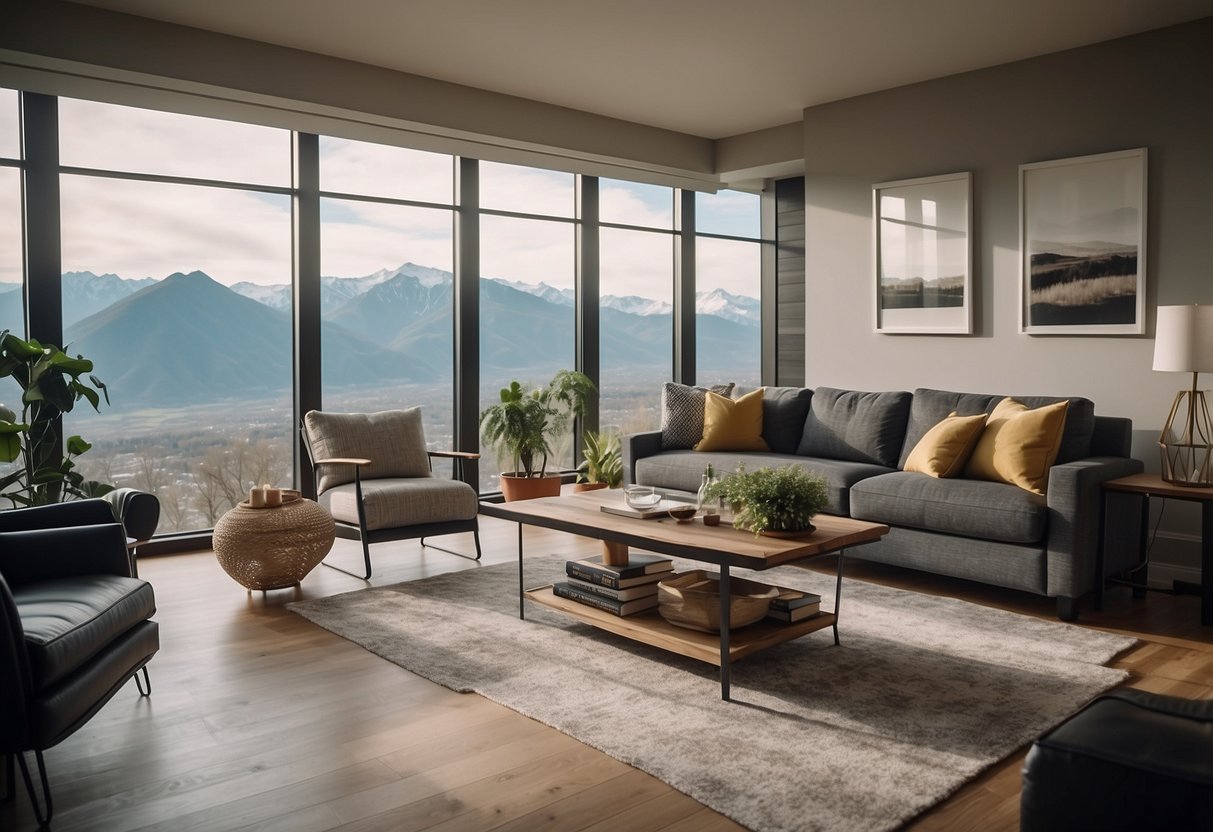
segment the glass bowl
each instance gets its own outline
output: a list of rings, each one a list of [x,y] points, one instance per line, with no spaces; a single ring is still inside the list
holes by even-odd
[[[632,485],[625,488],[624,494],[627,505],[633,509],[642,510],[653,508],[660,502],[661,496],[653,486]]]

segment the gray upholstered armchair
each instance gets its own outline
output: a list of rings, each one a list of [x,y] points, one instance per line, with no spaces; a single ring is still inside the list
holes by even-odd
[[[365,573],[360,576],[325,561],[326,565],[368,580],[372,573],[368,544],[386,541],[417,538],[426,546],[425,537],[472,531],[476,553],[474,557],[430,544],[431,548],[479,561],[481,553],[478,531],[478,499],[476,491],[460,478],[463,459],[477,459],[479,454],[449,451],[427,451],[420,408],[414,408],[365,414],[311,411],[304,416],[302,434],[313,470],[318,502],[332,513],[338,537],[362,541]],[[453,459],[456,479],[448,480],[433,476],[432,461],[435,457]]]

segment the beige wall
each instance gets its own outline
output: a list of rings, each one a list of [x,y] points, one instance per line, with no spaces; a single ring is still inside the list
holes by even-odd
[[[804,112],[806,203],[807,383],[875,390],[926,387],[984,392],[1089,396],[1100,414],[1132,417],[1136,431],[1135,454],[1157,469],[1154,441],[1175,391],[1186,382],[1183,376],[1151,371],[1155,305],[1213,301],[1213,18],[1187,25],[810,108]],[[1148,147],[1147,336],[1137,337],[1024,336],[1019,333],[1018,174],[1019,164],[1138,147]],[[974,173],[975,336],[880,335],[873,332],[872,183],[961,171]],[[1185,562],[1193,562],[1197,523],[1182,507],[1167,513],[1179,521],[1167,524]]]

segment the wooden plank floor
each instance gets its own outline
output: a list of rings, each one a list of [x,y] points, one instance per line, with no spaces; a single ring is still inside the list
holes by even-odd
[[[80,732],[46,754],[56,802],[55,830],[290,830],[557,830],[707,832],[742,828],[644,773],[479,696],[457,694],[419,678],[285,610],[286,602],[361,589],[362,581],[319,566],[298,589],[247,593],[223,573],[210,552],[143,559],[140,571],[156,588],[163,647],[150,665],[154,694],[143,700],[129,684]],[[1134,602],[1125,589],[1114,589],[1102,613],[1083,611],[1082,624],[1137,636],[1143,642],[1116,662],[1133,673],[1131,685],[1196,698],[1213,698],[1213,628],[1200,628],[1198,599],[1156,594]],[[908,826],[915,830],[1016,830],[1023,749]],[[951,595],[1040,617],[1053,617],[1053,604],[1046,599],[851,560],[848,575],[924,592]],[[373,547],[377,586],[478,565],[405,541]],[[539,529],[527,529],[527,553],[593,554],[597,543]],[[515,525],[484,518],[485,564],[515,560]],[[19,786],[17,799],[0,807],[0,830],[34,829],[26,796]],[[333,552],[351,566],[360,559],[357,544],[339,540]],[[445,542],[471,550],[470,536],[455,536]]]

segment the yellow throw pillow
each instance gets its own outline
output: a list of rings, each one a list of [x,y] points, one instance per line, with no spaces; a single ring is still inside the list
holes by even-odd
[[[760,388],[735,400],[708,391],[705,396],[705,404],[703,437],[693,448],[697,451],[765,451],[770,450],[762,436],[763,420],[763,390]]]
[[[1068,401],[1062,401],[1030,410],[1023,404],[1009,397],[1002,399],[988,419],[985,428],[967,464],[966,477],[1003,482],[1015,485],[1037,494],[1044,495],[1049,471],[1057,456],[1065,424]]]
[[[961,474],[981,435],[987,419],[986,413],[960,417],[954,411],[926,432],[908,456],[904,470],[924,473],[937,478],[955,477]]]

